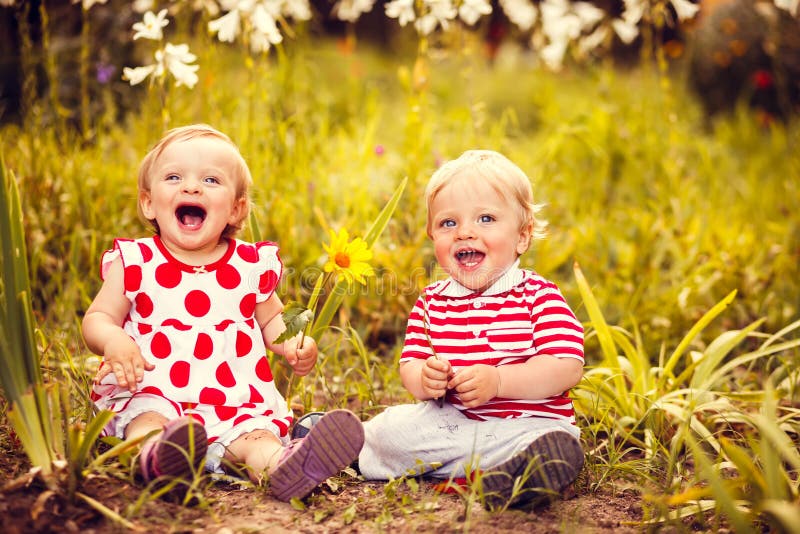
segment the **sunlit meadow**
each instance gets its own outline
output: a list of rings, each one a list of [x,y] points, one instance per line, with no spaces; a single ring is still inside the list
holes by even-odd
[[[529,174],[549,225],[547,238],[534,244],[521,263],[557,283],[586,327],[586,374],[574,396],[588,461],[577,490],[587,494],[605,487],[634,487],[642,496],[645,527],[775,529],[796,533],[800,519],[800,335],[800,159],[797,121],[765,123],[743,106],[709,124],[686,84],[683,60],[667,60],[653,29],[694,17],[691,1],[630,1],[623,16],[603,18],[572,8],[586,38],[603,25],[610,31],[593,46],[600,51],[614,38],[627,43],[632,30],[649,36],[633,67],[618,68],[608,53],[587,53],[575,37],[560,43],[547,1],[533,30],[523,31],[525,13],[501,1],[515,28],[490,62],[486,55],[484,2],[461,2],[444,14],[430,2],[378,4],[392,33],[381,46],[359,35],[358,19],[373,3],[341,2],[328,17],[341,19],[335,31],[325,33],[299,2],[283,2],[284,12],[259,19],[253,2],[213,2],[216,13],[196,7],[204,2],[159,2],[138,14],[125,2],[85,2],[70,7],[81,22],[76,57],[48,39],[55,26],[41,7],[42,43],[20,38],[22,96],[20,118],[0,124],[4,173],[2,285],[5,418],[25,447],[43,443],[50,455],[30,456],[32,466],[45,466],[49,489],[73,493],[112,520],[128,527],[137,510],[107,511],[79,491],[86,476],[120,476],[131,452],[120,445],[101,454],[93,442],[104,420],[92,416],[87,389],[98,360],[82,344],[79,322],[99,287],[99,257],[115,238],[147,235],[136,211],[136,172],[142,157],[166,128],[194,122],[207,122],[234,138],[254,176],[253,214],[242,237],[278,241],[286,271],[280,287],[282,299],[316,311],[312,321],[296,326],[316,335],[321,349],[318,367],[307,378],[293,380],[277,358],[273,363],[276,379],[297,413],[347,406],[366,420],[390,404],[410,401],[396,371],[407,314],[420,289],[439,275],[425,229],[424,186],[437,165],[471,147],[500,150]],[[127,52],[118,59],[105,56],[98,36],[104,10],[121,9],[131,22],[114,38]],[[337,252],[358,261],[358,270],[343,270]],[[115,72],[113,81],[99,75],[97,57]],[[237,8],[241,19],[236,32],[229,17]],[[41,376],[23,361],[38,358]],[[28,16],[25,5],[11,5],[17,16]],[[775,2],[796,14],[797,2]],[[380,499],[394,495],[391,482]]]

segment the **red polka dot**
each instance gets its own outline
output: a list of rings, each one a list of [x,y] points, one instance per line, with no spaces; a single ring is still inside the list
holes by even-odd
[[[143,243],[138,243],[140,250],[142,256],[143,262],[147,263],[152,259],[153,255],[151,248]]]
[[[201,404],[205,404],[214,406],[219,405],[224,405],[226,401],[226,396],[223,392],[216,388],[207,387],[202,389],[199,395],[199,400]]]
[[[136,265],[126,266],[124,270],[124,285],[125,291],[132,292],[138,291],[141,286],[142,278],[142,270],[140,266]]]
[[[256,249],[251,245],[242,244],[237,247],[237,254],[245,261],[251,263],[256,263],[258,260],[258,255]]]
[[[193,418],[200,424],[204,426],[205,425],[205,421],[203,417],[198,414],[194,413],[190,414],[189,415]]]
[[[215,375],[219,384],[225,387],[232,387],[236,385],[236,380],[233,375],[230,367],[227,362],[224,362],[218,366]]]
[[[266,294],[272,292],[275,288],[277,284],[278,280],[278,276],[276,272],[271,269],[260,276],[259,281],[259,292]]]
[[[166,320],[162,322],[162,326],[170,326],[178,330],[183,331],[187,331],[191,329],[191,326],[183,323],[176,319],[172,318]]]
[[[242,315],[246,318],[252,317],[254,313],[256,302],[256,297],[254,293],[248,293],[240,302],[239,308]]]
[[[195,357],[201,360],[204,360],[210,357],[213,352],[213,342],[211,338],[208,334],[203,333],[199,333],[196,342],[193,353]]]
[[[224,265],[216,270],[216,279],[220,286],[226,289],[234,289],[241,283],[241,277],[236,269],[230,265]]]
[[[138,329],[140,334],[144,335],[150,333],[152,330],[152,326],[148,324],[144,323],[138,323]]]
[[[170,380],[175,387],[182,388],[188,385],[190,373],[190,364],[185,361],[177,361],[172,366],[170,370]]]
[[[246,324],[251,328],[255,328],[255,318],[245,319],[245,324]]]
[[[139,392],[145,394],[149,394],[161,397],[164,397],[162,391],[158,388],[154,386],[146,386]]]
[[[250,353],[253,345],[252,340],[249,335],[242,331],[237,331],[236,344],[236,351],[237,357],[241,357],[245,356]]]
[[[246,402],[248,403],[244,403],[240,406],[243,408],[250,409],[255,408],[255,403],[251,402]]]
[[[210,308],[210,300],[207,294],[200,290],[192,290],[186,296],[184,304],[187,311],[192,315],[196,317],[201,317],[207,314]]]
[[[214,410],[216,411],[217,416],[220,420],[225,421],[230,419],[236,415],[237,411],[236,407],[220,406],[215,406]]]
[[[158,266],[155,270],[155,274],[156,282],[161,286],[167,288],[174,288],[180,283],[182,275],[181,270],[176,266],[170,263],[165,263]]]
[[[264,402],[264,398],[263,397],[256,388],[252,385],[250,385],[250,400],[249,398],[250,403],[260,403]]]
[[[234,321],[227,319],[226,319],[221,322],[214,327],[218,331],[224,331],[229,325],[234,323]]]
[[[256,376],[265,382],[270,382],[274,379],[266,356],[263,356],[257,363],[255,369]]]
[[[145,318],[151,315],[153,311],[153,302],[147,294],[143,293],[136,294],[134,301],[136,306],[136,310],[141,317]]]
[[[234,421],[234,425],[238,425],[240,423],[254,417],[250,414],[243,414],[235,419]]]
[[[169,356],[171,352],[171,345],[166,335],[161,332],[157,332],[152,338],[150,348],[152,353],[156,358],[163,359]]]

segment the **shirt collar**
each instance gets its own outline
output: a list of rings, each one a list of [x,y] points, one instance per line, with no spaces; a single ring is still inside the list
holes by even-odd
[[[523,270],[519,268],[520,259],[517,259],[492,285],[482,292],[477,292],[464,286],[451,277],[447,278],[437,287],[432,290],[431,293],[447,297],[488,296],[497,295],[508,291],[523,281],[525,274]]]

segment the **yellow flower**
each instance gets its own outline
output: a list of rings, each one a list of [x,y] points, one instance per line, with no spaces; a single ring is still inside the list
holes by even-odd
[[[331,246],[322,245],[329,257],[324,266],[324,271],[343,275],[351,285],[355,281],[366,285],[365,276],[371,276],[375,273],[368,262],[372,257],[372,252],[362,238],[356,238],[349,242],[349,234],[345,229],[341,229],[338,234],[331,230]]]

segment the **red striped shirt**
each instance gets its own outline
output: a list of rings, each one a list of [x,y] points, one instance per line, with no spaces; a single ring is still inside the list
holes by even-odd
[[[417,359],[426,359],[435,353],[441,358],[449,360],[454,370],[477,364],[497,366],[521,363],[542,354],[563,358],[574,358],[583,362],[583,328],[555,284],[530,271],[514,266],[483,293],[472,292],[451,278],[431,284],[418,299],[409,316],[401,362]],[[527,417],[543,417],[560,419],[576,424],[572,403],[567,392],[540,400],[495,398],[476,408],[464,408],[455,394],[449,393],[446,399],[472,419]]]

